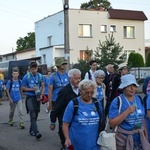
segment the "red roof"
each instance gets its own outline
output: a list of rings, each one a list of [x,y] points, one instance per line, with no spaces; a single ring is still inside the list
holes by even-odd
[[[131,20],[138,20],[143,21],[148,20],[148,19],[144,13],[143,11],[139,11],[129,10],[113,9],[109,9],[108,11],[109,15],[109,18],[112,19],[116,19]]]

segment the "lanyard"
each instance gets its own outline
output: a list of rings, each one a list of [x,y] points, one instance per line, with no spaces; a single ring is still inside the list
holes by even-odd
[[[137,111],[137,107],[136,98],[134,97],[133,105],[136,107],[136,111],[135,109],[134,113],[137,118],[138,122],[140,122],[139,117]],[[131,106],[131,105],[123,93],[125,99],[129,106]]]
[[[34,78],[33,74],[30,73],[31,76],[34,81],[34,82],[38,87],[39,85],[37,79],[36,81],[37,77],[37,74]]]

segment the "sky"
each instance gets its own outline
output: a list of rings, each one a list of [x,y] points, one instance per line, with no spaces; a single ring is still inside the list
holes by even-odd
[[[24,1],[18,0],[0,0],[0,55],[10,53],[15,51],[16,47],[16,42],[20,37],[24,38],[23,37],[27,36],[27,33],[32,32],[34,32],[34,28],[35,22],[55,13],[60,11],[63,10],[63,0],[28,0]],[[108,0],[111,4],[111,6],[115,9],[137,10],[143,11],[149,20],[145,21],[145,39],[150,39],[150,0]],[[69,0],[69,7],[79,9],[82,2],[83,3],[87,2],[90,0]]]

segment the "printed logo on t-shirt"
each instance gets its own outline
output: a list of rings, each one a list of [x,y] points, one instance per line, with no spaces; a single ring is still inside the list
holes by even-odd
[[[91,113],[92,116],[95,116],[96,114],[93,110]]]
[[[84,116],[88,116],[89,115],[85,112],[82,112]]]

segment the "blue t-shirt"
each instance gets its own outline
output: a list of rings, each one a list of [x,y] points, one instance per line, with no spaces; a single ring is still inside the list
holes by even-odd
[[[144,118],[145,112],[144,107],[141,103],[141,102],[140,98],[136,95],[134,96],[134,100],[133,102],[129,102],[125,97],[124,94],[122,94],[120,95],[122,102],[121,112],[120,113],[124,112],[130,105],[135,105],[136,107],[136,111],[135,109],[134,113],[128,115],[124,121],[119,125],[122,129],[132,131],[130,130],[134,130],[135,125],[138,124],[139,124],[141,129],[142,125],[142,119]],[[118,100],[119,102],[118,98],[115,98],[112,102],[109,109],[109,118],[112,119],[118,116],[119,114],[119,110],[118,112],[119,107],[118,104],[119,106]],[[140,138],[138,134],[134,134],[133,137],[134,142],[140,143],[138,142],[140,142]]]
[[[69,129],[69,134],[71,142],[74,147],[75,150],[99,150],[99,146],[97,144],[98,134],[99,122],[100,118],[97,111],[96,113],[95,110],[96,107],[94,103],[88,104],[87,104],[82,101],[81,100],[79,96],[78,99],[78,115],[75,115],[73,119],[72,121],[72,119],[74,111],[73,103],[74,102],[70,101],[65,111],[63,118],[63,122],[67,122],[72,124],[71,125]]]
[[[7,84],[6,85],[6,89],[8,89],[10,89],[10,94],[10,96],[13,102],[17,102],[22,99],[21,93],[20,88],[21,90],[21,86],[18,80],[14,81],[13,81],[8,80]],[[12,82],[11,90],[10,88],[10,84]]]
[[[54,72],[56,73],[51,74],[50,78],[49,85],[53,85],[52,100],[52,101],[56,101],[58,93],[61,89],[69,83],[69,79],[67,73],[62,74],[58,72]]]
[[[1,92],[4,84],[4,81],[0,79],[0,90]]]
[[[22,86],[29,88],[32,88],[36,86],[39,87],[40,90],[41,82],[44,82],[43,76],[39,73],[37,71],[36,75],[32,75],[32,73],[28,73],[25,75],[24,76],[22,80]],[[30,96],[36,96],[36,95],[35,91],[26,91],[25,93]]]
[[[50,77],[44,77],[44,86],[45,88],[44,95],[48,95],[49,87],[49,83]]]
[[[102,87],[100,86],[98,87],[97,88],[96,99],[100,102],[102,107],[101,110],[104,110],[103,101],[104,101],[103,97],[104,98],[102,91]]]

